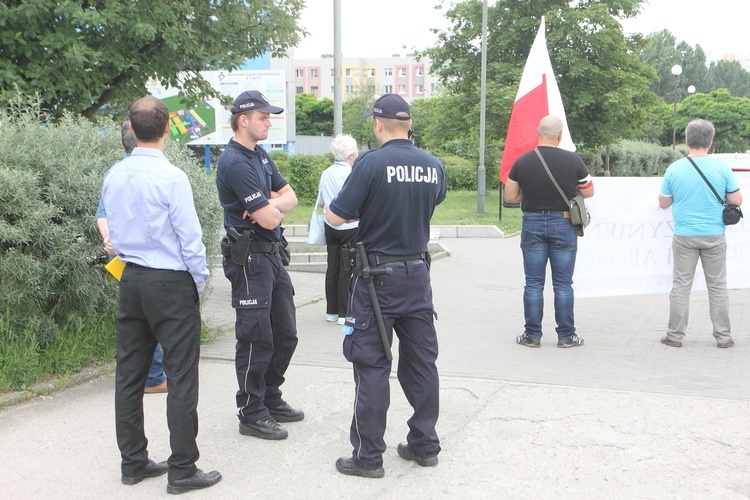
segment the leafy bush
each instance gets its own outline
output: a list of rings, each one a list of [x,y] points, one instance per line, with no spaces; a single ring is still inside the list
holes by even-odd
[[[593,176],[600,175],[604,175],[604,161],[602,156],[603,155],[596,151],[586,150],[579,150],[575,152],[577,152],[582,158],[589,172]]]
[[[440,159],[445,167],[446,175],[446,181],[447,189],[451,191],[468,190],[472,190],[476,191],[477,187],[477,168],[470,160],[454,156],[445,156]]]
[[[19,357],[32,346],[39,352],[50,352],[66,340],[65,331],[83,345],[89,345],[88,331],[80,325],[99,324],[103,318],[112,319],[116,310],[117,284],[102,267],[106,259],[95,223],[95,213],[105,172],[123,157],[119,125],[108,120],[98,124],[67,114],[52,123],[32,99],[19,98],[10,110],[0,113],[0,273],[0,336],[2,344],[17,345]],[[196,206],[204,231],[203,238],[210,256],[218,253],[218,231],[221,223],[219,206],[214,184],[187,148],[169,142],[165,154],[176,165],[185,170],[192,184]],[[5,353],[0,359],[0,379],[8,377],[10,357]],[[110,326],[108,339],[114,346],[114,333]],[[62,359],[50,368],[66,365]]]
[[[461,168],[474,168],[473,181],[466,183],[468,173],[461,175],[462,180],[456,179],[459,183],[458,189],[463,190],[471,190],[476,191],[478,187],[479,146],[477,140],[457,139],[445,143],[441,145],[440,151],[432,153],[442,160],[446,168],[446,177],[453,175],[448,172],[448,165],[444,163],[447,161],[452,162],[449,158],[454,157],[459,157],[467,160],[471,163],[471,167],[464,166]],[[487,190],[494,190],[498,189],[498,171],[499,165],[502,155],[500,146],[491,142],[485,145],[485,185]],[[448,184],[450,190],[450,180]]]
[[[665,147],[649,142],[624,140],[610,147],[610,176],[651,176],[663,173],[667,166],[686,152],[685,146],[679,146],[675,152],[671,147]],[[602,149],[597,153],[581,153],[592,175],[604,175],[606,149]]]
[[[274,151],[276,152],[270,152],[269,155],[277,168],[283,177],[288,180],[289,160],[290,155],[284,152]]]
[[[448,190],[453,191],[477,191],[478,187],[478,166],[475,161],[455,156],[440,156],[440,159],[444,165],[446,170],[446,182]],[[489,164],[485,166],[485,186],[486,190],[496,190],[498,186],[497,171],[497,162],[493,164]]]
[[[302,155],[297,154],[288,156],[288,171],[285,177],[294,190],[296,194],[300,204],[314,204],[317,197],[318,188],[320,177],[323,171],[332,164],[330,155]]]

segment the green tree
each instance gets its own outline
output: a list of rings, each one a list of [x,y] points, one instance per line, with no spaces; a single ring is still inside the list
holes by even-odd
[[[362,119],[362,115],[371,110],[376,99],[373,88],[369,87],[362,87],[357,90],[355,95],[342,103],[342,132],[351,135],[357,142],[360,150],[377,148],[378,146],[372,127],[372,119]]]
[[[732,96],[728,90],[721,88],[707,94],[697,93],[693,96],[692,113],[692,118],[705,118],[713,122],[716,132],[711,152],[721,153],[742,152],[750,150],[750,98]],[[684,143],[684,130],[689,119],[689,100],[684,100],[678,106],[678,130]]]
[[[59,117],[66,111],[90,117],[107,105],[116,109],[128,106],[134,99],[147,93],[146,84],[150,78],[158,78],[162,84],[180,88],[188,105],[201,96],[212,97],[217,94],[198,72],[209,69],[235,70],[246,61],[270,50],[273,55],[281,55],[299,42],[302,32],[297,24],[305,0],[228,0],[216,1],[194,0],[146,0],[132,1],[110,0],[70,0],[60,1],[38,0],[9,0],[0,5],[0,107],[5,106],[15,89],[26,95],[39,94],[44,109]]]
[[[311,135],[316,136],[321,135],[330,136],[333,132],[333,100],[326,98],[320,100],[313,94],[296,94],[295,98],[296,126],[296,135]]]
[[[719,60],[711,63],[708,71],[715,89],[722,88],[727,89],[732,96],[739,97],[750,97],[750,72],[746,71],[738,61]]]
[[[642,0],[590,0],[579,2],[560,0],[506,0],[488,8],[487,95],[487,128],[489,140],[503,141],[520,76],[542,16],[546,16],[548,46],[574,140],[583,147],[610,143],[638,128],[648,107],[654,104],[656,98],[648,89],[648,84],[656,78],[653,69],[640,62],[635,55],[644,43],[640,36],[624,37],[618,18],[632,17],[639,12]],[[431,68],[451,94],[465,95],[473,105],[460,109],[460,114],[471,114],[478,124],[480,76],[482,1],[468,0],[456,5],[446,13],[451,25],[447,30],[439,33],[436,46],[421,53],[431,58]],[[470,130],[459,130],[457,135],[471,135]]]
[[[646,37],[647,44],[639,53],[639,59],[654,68],[658,76],[658,80],[652,82],[649,88],[666,102],[671,103],[682,100],[687,95],[687,86],[694,85],[700,92],[710,92],[713,88],[706,64],[706,54],[698,44],[695,49],[685,42],[677,43],[675,37],[667,30],[663,30],[657,33],[653,33]],[[682,74],[678,76],[673,75],[671,71],[675,64],[682,66]]]

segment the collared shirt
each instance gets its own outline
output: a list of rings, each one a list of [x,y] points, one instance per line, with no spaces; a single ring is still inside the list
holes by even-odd
[[[106,211],[105,211],[101,196],[100,197],[96,212],[96,218],[98,219],[102,218],[106,218]],[[110,167],[107,171],[104,176],[105,177],[107,176],[112,167]],[[124,157],[125,158],[129,157],[131,153],[126,153]]]
[[[224,211],[224,225],[242,230],[253,230],[258,238],[267,241],[279,241],[282,233],[279,225],[271,231],[253,223],[250,218],[241,218],[244,212],[252,213],[268,205],[272,191],[280,191],[287,183],[276,167],[267,152],[259,144],[252,150],[231,139],[218,159],[216,181],[219,199]]]
[[[168,161],[160,150],[139,147],[134,149],[131,155],[112,167],[103,182],[102,200],[107,217],[111,244],[122,261],[151,268],[190,272],[196,284],[197,290],[201,292],[209,275],[206,263],[206,252],[202,240],[202,231],[193,202],[192,190],[186,174]]]
[[[352,170],[351,165],[344,161],[335,161],[335,163],[326,169],[321,175],[318,191],[318,198],[315,205],[324,204],[324,215],[326,209],[338,194]],[[338,230],[346,230],[355,228],[359,225],[357,221],[346,223],[334,228]],[[326,225],[330,225],[326,220]]]

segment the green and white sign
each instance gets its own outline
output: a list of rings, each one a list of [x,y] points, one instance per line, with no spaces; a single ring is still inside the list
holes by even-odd
[[[233,135],[229,121],[231,114],[220,102],[218,98],[207,99],[189,110],[181,103],[178,95],[179,89],[164,87],[155,78],[149,82],[149,90],[151,94],[163,100],[170,110],[170,135],[172,139],[185,144],[198,145],[225,145]],[[240,71],[201,71],[201,76],[205,79],[219,92],[234,98],[246,90],[258,90],[263,93],[271,104],[282,108],[286,108],[286,85],[284,72],[280,70],[244,70]],[[282,114],[270,115],[272,125],[268,137],[262,144],[282,144],[287,142],[286,109]]]

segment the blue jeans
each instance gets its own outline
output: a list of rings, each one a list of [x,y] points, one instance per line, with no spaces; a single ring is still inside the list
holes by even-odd
[[[575,334],[574,319],[574,296],[572,285],[577,249],[577,236],[576,231],[569,218],[565,218],[561,211],[540,211],[538,212],[524,212],[521,239],[525,276],[525,284],[523,297],[525,321],[525,334],[530,338],[539,340],[542,336],[542,323],[544,304],[543,294],[545,282],[547,262],[550,263],[554,294],[555,319],[557,326],[556,331],[559,339],[565,339]]]
[[[166,376],[163,370],[162,359],[163,361],[163,353],[161,344],[157,344],[154,353],[150,367],[148,377],[146,383],[146,387],[154,387],[160,385],[166,380]]]

